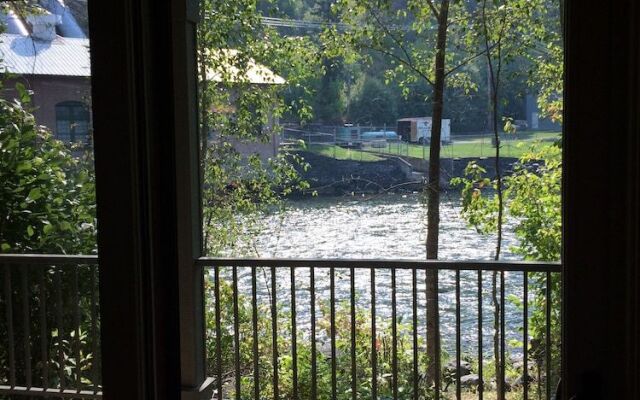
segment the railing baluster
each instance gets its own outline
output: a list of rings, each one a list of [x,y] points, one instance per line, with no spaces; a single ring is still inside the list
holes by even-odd
[[[253,378],[254,400],[260,400],[260,389],[259,350],[258,318],[257,289],[257,267],[251,267],[252,302],[252,319],[253,341]]]
[[[483,365],[484,354],[483,347],[483,277],[482,270],[478,270],[477,274],[477,278],[478,314],[478,374],[479,378],[478,393],[478,399],[483,400],[484,388]]]
[[[49,364],[48,345],[47,347],[48,337],[47,320],[46,303],[47,305],[46,296],[46,271],[44,268],[40,270],[40,285],[38,293],[39,293],[40,319],[40,345],[42,368],[42,386],[45,390],[48,389],[49,379],[49,374],[48,370]]]
[[[13,295],[12,284],[11,269],[11,265],[5,265],[5,283],[4,287],[6,306],[7,333],[8,337],[9,368],[9,383],[11,387],[16,387],[16,371],[15,348],[14,328],[13,321],[13,303],[12,299]]]
[[[456,271],[455,276],[455,291],[456,313],[456,376],[456,398],[459,400],[461,399],[461,333],[461,320],[460,293],[460,271]]]
[[[500,378],[502,381],[500,387],[502,388],[502,392],[498,398],[504,399],[506,396],[506,379],[505,368],[506,360],[505,337],[505,274],[503,270],[500,273]]]
[[[529,302],[528,297],[528,272],[523,272],[523,334],[523,400],[528,400],[529,396],[529,386],[528,363],[528,346],[529,340],[528,325],[529,311],[528,306]]]
[[[551,326],[551,304],[552,300],[551,285],[551,272],[546,272],[546,292],[545,317],[546,327],[545,336],[545,354],[546,358],[545,362],[546,374],[546,396],[547,400],[551,399]]]
[[[21,269],[21,283],[23,314],[23,327],[24,331],[23,333],[25,365],[26,388],[32,388],[32,375],[31,352],[30,316],[30,304],[28,282],[28,267],[24,265]]]
[[[240,341],[239,324],[238,283],[238,277],[237,266],[232,266],[232,272],[233,310],[234,315],[233,316],[234,342],[233,341],[234,350],[235,392],[235,399],[240,400],[241,398],[241,382],[240,359]]]
[[[272,329],[272,347],[273,345],[272,353],[273,357],[272,361],[273,365],[273,388],[274,400],[279,400],[279,362],[278,339],[278,323],[277,319],[278,315],[277,310],[277,280],[276,267],[272,265],[271,270],[271,307]]]
[[[396,281],[396,270],[393,266],[391,269],[391,291],[392,297],[391,301],[392,315],[392,377],[393,384],[392,389],[393,395],[393,399],[396,400],[398,399],[398,369],[397,346],[397,316]]]
[[[428,360],[428,363],[434,363],[436,372],[433,383],[434,385],[435,399],[440,400],[441,380],[440,382],[441,368],[440,355],[436,354],[435,360]],[[430,274],[437,282],[438,278],[438,270],[435,270],[434,273],[430,273],[432,270],[425,266],[425,288],[426,308],[428,309],[430,300],[429,297],[429,287],[430,283],[429,278]],[[427,322],[426,335],[429,336],[428,329],[428,317],[426,320]],[[436,329],[439,330],[439,320],[436,324]],[[436,293],[435,295],[436,297],[440,294]],[[426,342],[428,347],[428,339]]]
[[[357,400],[357,386],[356,363],[356,308],[355,299],[356,295],[355,288],[355,269],[351,267],[350,272],[350,284],[351,288],[350,293],[350,301],[351,323],[351,392],[352,390],[351,396],[353,400]]]
[[[371,298],[371,352],[372,382],[372,400],[377,400],[377,377],[378,373],[377,368],[377,343],[376,320],[376,268],[370,268]]]
[[[336,317],[335,300],[336,302],[335,293],[335,270],[333,266],[330,269],[330,330],[331,352],[331,383],[332,399],[337,399],[337,389],[336,346]]]
[[[315,279],[315,267],[310,267],[310,299],[311,333],[310,339],[311,341],[311,399],[316,400],[317,398],[317,354],[316,331],[316,310]]]
[[[412,273],[412,317],[413,343],[412,347],[413,353],[413,374],[412,378],[413,384],[413,399],[418,400],[419,392],[418,393],[419,388],[418,351],[418,317],[417,310],[418,306],[417,291],[417,270],[413,268]]]
[[[298,400],[298,365],[297,342],[297,327],[296,304],[296,280],[295,267],[290,267],[291,291],[291,341],[292,363],[292,369],[293,399]]]
[[[74,309],[74,314],[73,316],[75,337],[73,342],[74,356],[75,360],[76,380],[75,384],[77,389],[80,389],[82,384],[81,381],[82,370],[80,330],[80,314],[81,310],[79,302],[78,266],[74,264],[73,268],[72,289],[71,299]]]
[[[91,339],[92,343],[93,359],[92,370],[93,388],[94,392],[98,392],[99,388],[100,372],[99,367],[101,358],[99,352],[99,340],[100,336],[98,328],[98,312],[97,297],[96,295],[99,289],[96,284],[96,276],[98,273],[98,267],[88,266],[88,268],[90,275],[91,299],[91,325],[92,337]]]
[[[64,350],[62,345],[64,338],[63,306],[62,287],[62,268],[58,267],[55,274],[56,290],[56,319],[58,339],[58,372],[60,383],[60,389],[63,390],[66,388],[66,381],[64,373],[65,363]]]
[[[216,364],[217,394],[218,400],[222,400],[223,398],[222,388],[223,384],[222,379],[222,359],[221,328],[222,320],[221,322],[220,291],[220,266],[216,266],[214,269],[214,299],[215,303],[214,305],[215,319],[216,317],[215,326],[216,336],[215,340],[216,346]]]

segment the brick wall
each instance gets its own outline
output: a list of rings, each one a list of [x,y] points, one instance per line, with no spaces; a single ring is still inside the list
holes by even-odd
[[[21,82],[28,89],[33,91],[32,102],[35,108],[34,115],[38,124],[46,126],[55,133],[56,125],[56,117],[55,106],[59,103],[67,101],[76,101],[84,103],[90,103],[90,88],[91,90],[90,78],[86,77],[69,77],[37,75],[39,76],[24,76],[10,80],[5,83],[5,89],[2,94],[3,98],[11,99],[16,97],[15,82]]]

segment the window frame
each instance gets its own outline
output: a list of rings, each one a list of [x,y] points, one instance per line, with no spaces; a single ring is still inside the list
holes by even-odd
[[[212,393],[204,374],[202,273],[193,264],[199,253],[199,229],[195,71],[195,24],[197,20],[197,0],[175,0],[171,2],[114,0],[89,2],[92,49],[93,85],[92,92],[98,202],[104,398],[201,399]],[[638,270],[640,187],[639,123],[638,44],[639,7],[634,0],[604,3],[596,0],[566,0],[566,87],[564,151],[564,275],[563,398],[638,398],[639,350],[640,274]],[[601,132],[616,131],[616,142]],[[594,208],[594,204],[616,205],[612,207]]]

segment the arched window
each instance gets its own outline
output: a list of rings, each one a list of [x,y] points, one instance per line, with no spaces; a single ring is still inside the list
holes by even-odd
[[[64,141],[74,142],[87,140],[89,125],[89,111],[85,103],[74,101],[67,101],[56,104],[56,129],[55,133],[57,138]]]

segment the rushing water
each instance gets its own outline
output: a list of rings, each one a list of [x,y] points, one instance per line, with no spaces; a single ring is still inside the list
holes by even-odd
[[[369,199],[355,197],[339,198],[320,198],[292,201],[284,215],[269,217],[267,227],[258,237],[255,245],[260,257],[299,258],[386,259],[425,259],[426,210],[418,195],[390,194]],[[493,258],[495,247],[495,236],[481,236],[460,217],[460,202],[458,198],[444,196],[441,206],[440,260],[489,260]],[[478,339],[478,276],[476,272],[461,272],[461,316],[462,346],[466,353],[476,354]],[[455,272],[441,271],[439,277],[442,339],[445,349],[452,351],[455,347]],[[310,321],[309,268],[296,269],[296,304],[298,327],[304,336],[309,332]],[[410,322],[412,318],[412,271],[397,271],[397,313],[399,321]],[[391,292],[390,271],[384,269],[376,272],[376,306],[379,319],[387,322],[391,312]],[[493,325],[491,295],[491,273],[485,272],[483,276],[483,348],[489,357],[492,344]],[[358,307],[368,312],[370,308],[371,287],[369,270],[357,270],[355,280]],[[506,301],[506,327],[508,339],[520,339],[523,315],[514,305]],[[418,326],[420,334],[425,335],[425,271],[417,271]],[[290,275],[288,269],[277,272],[277,292],[279,303],[286,308],[290,307]],[[316,295],[319,302],[329,300],[329,270],[317,270],[316,275]],[[336,298],[347,301],[350,297],[350,278],[348,270],[337,270]],[[507,295],[522,297],[523,279],[522,273],[505,273]],[[507,223],[503,244],[503,259],[518,259],[509,249],[518,242],[513,233],[513,223]],[[260,272],[258,294],[261,301],[268,301],[270,280],[269,270]],[[251,277],[249,268],[240,268],[239,275],[241,288],[251,291]]]

